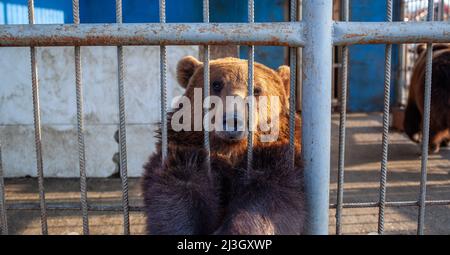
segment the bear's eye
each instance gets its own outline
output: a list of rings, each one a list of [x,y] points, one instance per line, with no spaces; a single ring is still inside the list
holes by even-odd
[[[253,96],[257,96],[261,95],[262,91],[263,90],[259,87],[255,87],[254,90],[253,94],[255,95]]]
[[[211,86],[214,92],[219,92],[221,91],[223,87],[223,83],[219,81],[215,81],[211,84],[213,85]]]

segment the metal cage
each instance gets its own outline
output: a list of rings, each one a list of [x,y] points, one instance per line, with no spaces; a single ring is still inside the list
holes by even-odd
[[[409,44],[402,44],[400,50],[399,62],[400,68],[398,87],[398,96],[396,100],[397,105],[402,106],[406,105],[407,96],[409,88],[409,82],[411,78],[413,68],[419,55],[416,52],[416,48],[419,44],[413,43]],[[428,10],[428,0],[400,0],[400,20],[407,22],[422,22],[427,20]],[[446,0],[439,0],[434,4],[433,10],[434,20],[444,21],[448,21],[450,17],[450,1]]]
[[[291,76],[290,95],[296,95],[296,68],[297,48],[302,48],[302,120],[302,155],[304,162],[308,217],[307,234],[328,234],[329,207],[336,208],[337,234],[341,234],[342,211],[346,208],[359,207],[379,207],[378,234],[384,234],[384,211],[386,207],[417,206],[419,211],[417,234],[423,234],[426,205],[450,205],[450,200],[426,201],[426,192],[431,86],[432,42],[450,42],[450,24],[446,22],[433,22],[434,0],[428,0],[428,12],[426,21],[413,24],[408,22],[392,22],[393,0],[387,0],[387,22],[350,22],[349,17],[349,0],[342,0],[343,21],[332,21],[333,0],[302,0],[303,17],[301,21],[297,20],[297,1],[290,1],[290,21],[279,23],[254,23],[254,0],[248,0],[248,23],[219,24],[209,23],[209,0],[203,0],[203,23],[176,24],[165,22],[165,0],[160,0],[160,24],[122,24],[122,0],[116,0],[116,24],[79,24],[79,0],[73,0],[74,24],[52,25],[34,25],[34,0],[28,0],[29,25],[0,25],[0,48],[13,46],[30,47],[36,154],[40,204],[27,204],[19,208],[5,203],[3,172],[0,159],[0,211],[3,235],[8,233],[6,211],[11,208],[20,209],[38,209],[41,213],[42,234],[47,234],[47,211],[68,208],[81,210],[83,219],[83,233],[89,234],[89,211],[100,210],[123,210],[123,233],[130,234],[129,211],[142,209],[129,206],[128,196],[126,132],[125,127],[124,70],[122,46],[130,45],[160,45],[161,83],[162,156],[167,157],[167,127],[166,76],[167,70],[166,45],[182,45],[195,44],[204,46],[205,73],[204,96],[209,95],[209,45],[236,44],[249,46],[249,59],[248,94],[253,94],[254,45],[270,45],[287,46],[290,50]],[[356,44],[381,44],[386,43],[382,152],[379,200],[375,202],[359,203],[344,203],[343,192],[345,161],[344,157],[345,141],[348,60],[348,46]],[[76,92],[81,203],[73,206],[46,203],[44,188],[44,172],[42,159],[39,87],[35,48],[43,46],[75,46]],[[81,75],[80,46],[109,45],[117,46],[118,69],[120,166],[122,186],[122,207],[109,207],[87,203],[84,132],[83,123],[83,104]],[[389,104],[392,44],[427,43],[427,54],[425,108],[424,112],[420,193],[416,201],[386,201],[386,184],[389,137]],[[340,109],[338,198],[336,204],[329,205],[332,75],[333,46],[342,46]],[[290,96],[290,140],[294,141],[295,96]],[[248,168],[251,168],[252,150],[252,136],[248,135],[248,148]],[[209,152],[208,132],[205,130],[204,147]]]

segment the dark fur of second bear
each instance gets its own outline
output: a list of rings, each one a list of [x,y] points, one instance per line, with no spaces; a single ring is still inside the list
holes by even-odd
[[[157,146],[158,153],[152,155],[149,162],[145,165],[142,186],[147,217],[147,231],[151,234],[301,234],[306,218],[304,207],[304,193],[302,187],[303,170],[300,158],[300,118],[296,117],[295,168],[290,168],[291,156],[289,149],[289,137],[288,112],[285,108],[280,117],[281,129],[278,141],[269,143],[260,143],[255,139],[253,155],[253,170],[247,173],[246,143],[240,144],[222,143],[211,136],[211,174],[205,167],[205,153],[202,142],[204,132],[188,131],[175,132],[171,130],[169,124],[169,148],[168,157],[165,162],[161,162],[161,143],[159,138]],[[211,62],[211,73],[215,72],[215,63]],[[271,75],[277,75],[272,71],[263,69]],[[281,85],[279,89],[285,89]],[[199,70],[198,75],[203,73]],[[185,75],[185,70],[181,69]]]
[[[446,44],[438,44],[433,46],[432,82],[431,95],[430,128],[429,150],[432,152],[438,152],[441,145],[446,145],[450,137],[449,129],[450,127],[450,46]],[[426,59],[426,49],[422,46],[418,46],[417,51],[419,56],[414,67],[411,79],[407,106],[405,112],[404,128],[407,135],[415,142],[420,142],[420,136],[422,128],[424,96]]]

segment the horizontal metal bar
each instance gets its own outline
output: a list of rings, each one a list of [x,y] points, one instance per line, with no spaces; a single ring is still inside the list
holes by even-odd
[[[81,210],[80,203],[72,203],[55,202],[51,203],[47,203],[47,210]],[[88,211],[112,211],[123,212],[123,205],[119,204],[115,205],[88,204]],[[40,210],[40,206],[39,203],[14,203],[8,204],[7,202],[6,206],[7,210]],[[144,206],[129,206],[129,211],[136,211],[134,212],[144,211]]]
[[[52,202],[47,204],[47,210],[81,210],[81,207],[79,203]],[[6,203],[6,210],[40,210],[40,206],[39,203]],[[87,209],[90,211],[113,211],[122,212],[124,207],[121,204],[113,205],[89,204]],[[343,203],[343,208],[375,208],[379,206],[379,202],[357,202],[353,203]],[[418,206],[420,202],[416,201],[392,201],[390,202],[385,202],[385,207],[403,207]],[[428,206],[441,206],[450,205],[450,200],[429,200],[424,203]],[[144,207],[140,205],[129,205],[129,211],[139,212],[144,211]],[[329,209],[336,209],[337,204],[330,204]]]
[[[379,202],[358,202],[356,203],[345,203],[343,204],[343,208],[372,208],[379,207]],[[419,206],[419,201],[393,201],[391,202],[385,202],[385,207],[404,207],[415,206]],[[450,200],[429,200],[424,203],[428,206],[439,205],[443,206],[444,205],[450,205]],[[337,205],[338,204],[330,204],[330,209],[336,209]]]
[[[47,204],[47,210],[81,210],[81,207],[79,203],[73,203],[53,202]],[[6,203],[6,210],[40,210],[40,206],[39,203]],[[119,204],[115,205],[110,205],[88,204],[88,211],[114,211],[121,212],[123,209],[122,205]],[[343,203],[343,208],[374,208],[379,206],[379,202],[362,202],[358,203]],[[401,207],[418,206],[419,201],[393,201],[391,202],[386,202],[385,205],[387,207]],[[429,200],[425,202],[427,206],[439,205],[441,206],[450,205],[450,200]],[[144,211],[145,207],[138,205],[134,206],[130,205],[129,209],[130,211],[139,212]],[[330,209],[336,209],[336,204],[330,204]]]
[[[401,43],[419,43],[434,42],[441,43],[450,42],[450,22],[365,22],[334,22],[334,31],[333,44],[338,45],[363,44],[375,44],[390,43],[394,44]]]
[[[304,46],[303,22],[283,22],[279,23],[199,23],[182,24],[174,23],[159,24],[155,23],[141,24],[63,24],[52,25],[48,24],[32,25],[0,25],[0,46],[94,46],[143,45],[208,45],[240,44],[245,45],[272,45],[298,47]],[[333,27],[334,32],[333,41],[335,45],[396,43],[418,43],[435,42],[439,43],[450,42],[450,22],[394,22],[390,23],[380,22],[334,22]]]
[[[229,44],[254,45],[273,45],[297,47],[304,45],[303,22],[284,22],[280,23],[196,23],[184,24],[172,23],[160,24],[156,23],[142,24],[63,24],[52,25],[48,24],[32,25],[0,25],[0,46],[90,46],[145,45],[189,45],[193,44],[204,45],[210,44],[217,45]],[[380,22],[336,22],[333,24],[334,34],[333,41],[335,45],[397,43],[450,42],[450,22],[394,22],[390,23]]]
[[[273,45],[299,47],[303,45],[303,25],[299,22],[285,22],[281,23],[220,23],[193,23],[183,24],[173,23],[121,24],[56,24],[28,25],[0,25],[0,46],[108,46],[131,45],[204,45],[211,44],[222,45],[226,44],[255,45]]]

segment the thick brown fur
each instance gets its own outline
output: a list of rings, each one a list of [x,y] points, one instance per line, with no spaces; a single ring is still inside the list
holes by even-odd
[[[441,145],[446,145],[450,137],[450,54],[450,45],[444,44],[438,44],[433,47],[432,81],[431,96],[430,128],[429,151],[435,153],[439,151]],[[419,46],[417,51],[419,55],[412,74],[409,92],[408,103],[405,112],[404,128],[407,135],[415,142],[420,142],[420,138],[423,124],[422,122],[424,113],[424,96],[425,80],[426,58],[426,51],[424,47]]]
[[[203,147],[203,131],[175,131],[170,128],[171,113],[169,114],[168,147],[168,158],[161,163],[161,141],[157,145],[157,153],[151,156],[149,161],[144,167],[142,186],[147,218],[147,230],[149,234],[301,234],[305,223],[304,198],[302,183],[303,170],[300,157],[301,143],[301,118],[296,115],[295,168],[290,167],[292,156],[289,149],[288,98],[286,89],[289,83],[289,67],[285,66],[276,71],[255,62],[255,85],[262,86],[265,95],[276,95],[281,97],[282,105],[280,111],[280,131],[278,139],[272,142],[260,142],[261,131],[256,131],[254,135],[253,165],[251,171],[247,171],[247,138],[237,142],[228,141],[210,133],[211,153],[211,173],[205,166],[206,153]],[[228,81],[225,86],[246,86],[247,65],[245,60],[230,58],[210,61],[211,82],[219,78]],[[192,88],[203,86],[203,72],[202,63],[192,57],[186,57],[178,63],[178,80],[181,86],[187,88],[185,95],[192,98]],[[241,84],[236,84],[239,80],[246,81]]]

